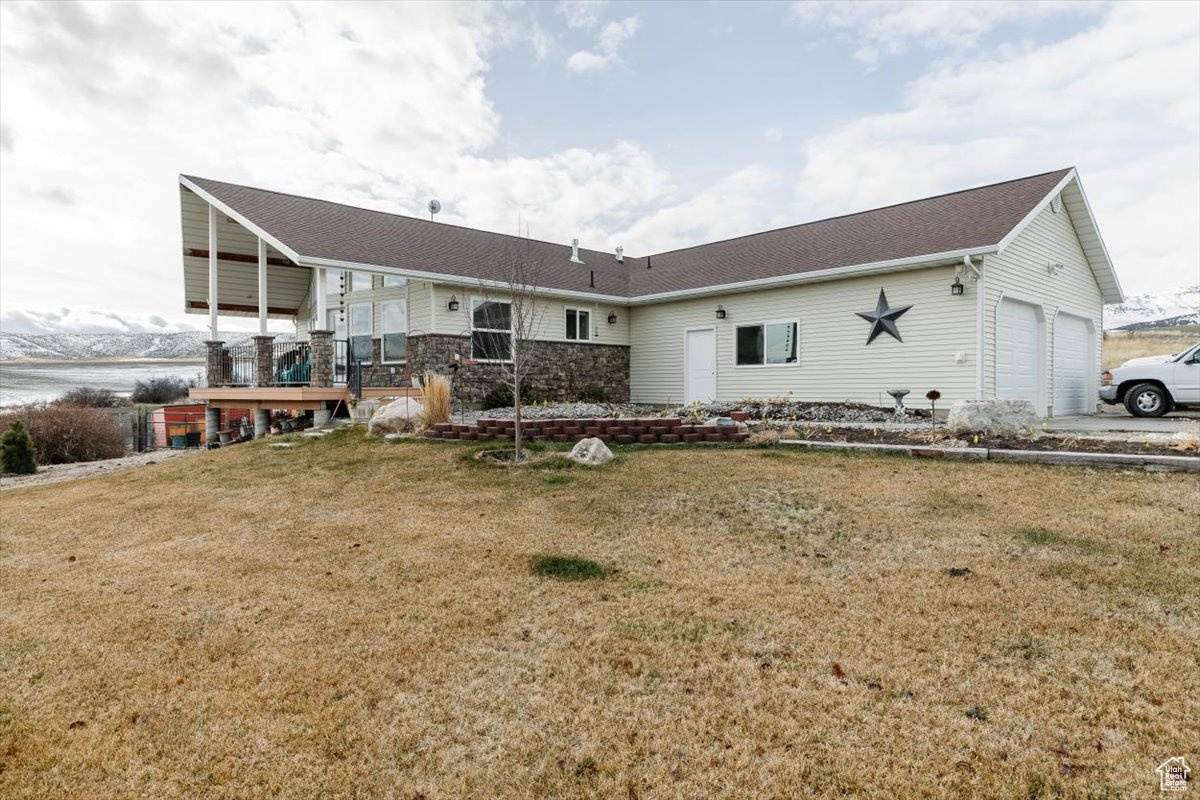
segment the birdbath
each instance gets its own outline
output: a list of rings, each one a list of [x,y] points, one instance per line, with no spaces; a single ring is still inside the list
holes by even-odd
[[[895,401],[895,414],[898,416],[904,416],[904,411],[903,398],[911,391],[907,389],[890,389],[886,391]]]

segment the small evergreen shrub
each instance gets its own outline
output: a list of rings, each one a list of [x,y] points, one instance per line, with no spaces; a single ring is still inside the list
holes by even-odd
[[[513,406],[513,396],[511,390],[506,386],[502,384],[497,384],[490,389],[483,398],[481,406],[483,410],[488,410],[498,408],[507,408]]]
[[[34,445],[28,432],[20,420],[13,419],[9,424],[8,428],[0,437],[0,471],[5,473],[24,474],[34,474],[37,468]]]
[[[169,403],[187,396],[189,387],[188,383],[177,377],[162,376],[136,382],[130,399],[135,403],[160,404]]]

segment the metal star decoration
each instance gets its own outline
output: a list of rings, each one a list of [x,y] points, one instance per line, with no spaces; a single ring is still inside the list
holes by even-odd
[[[874,312],[855,312],[858,316],[872,323],[871,330],[866,344],[868,345],[882,332],[886,332],[899,341],[903,342],[895,321],[913,306],[910,305],[898,308],[890,308],[884,291],[882,288]]]

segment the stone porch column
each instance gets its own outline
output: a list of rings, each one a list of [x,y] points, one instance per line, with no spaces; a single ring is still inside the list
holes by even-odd
[[[205,342],[206,348],[206,385],[210,387],[220,386],[222,382],[222,371],[223,341],[210,340]]]
[[[273,358],[273,345],[274,335],[254,335],[256,374],[255,372],[255,386],[270,386],[274,384],[275,380]]]
[[[333,330],[312,330],[309,334],[311,353],[313,363],[310,383],[311,387],[331,387],[333,383]]]

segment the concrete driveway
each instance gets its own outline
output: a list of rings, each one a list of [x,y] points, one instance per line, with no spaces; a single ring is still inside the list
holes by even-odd
[[[1085,432],[1127,432],[1172,434],[1183,429],[1185,423],[1200,421],[1200,412],[1188,411],[1176,412],[1157,418],[1135,417],[1126,413],[1109,412],[1093,415],[1073,415],[1057,417],[1046,421],[1050,431]]]

